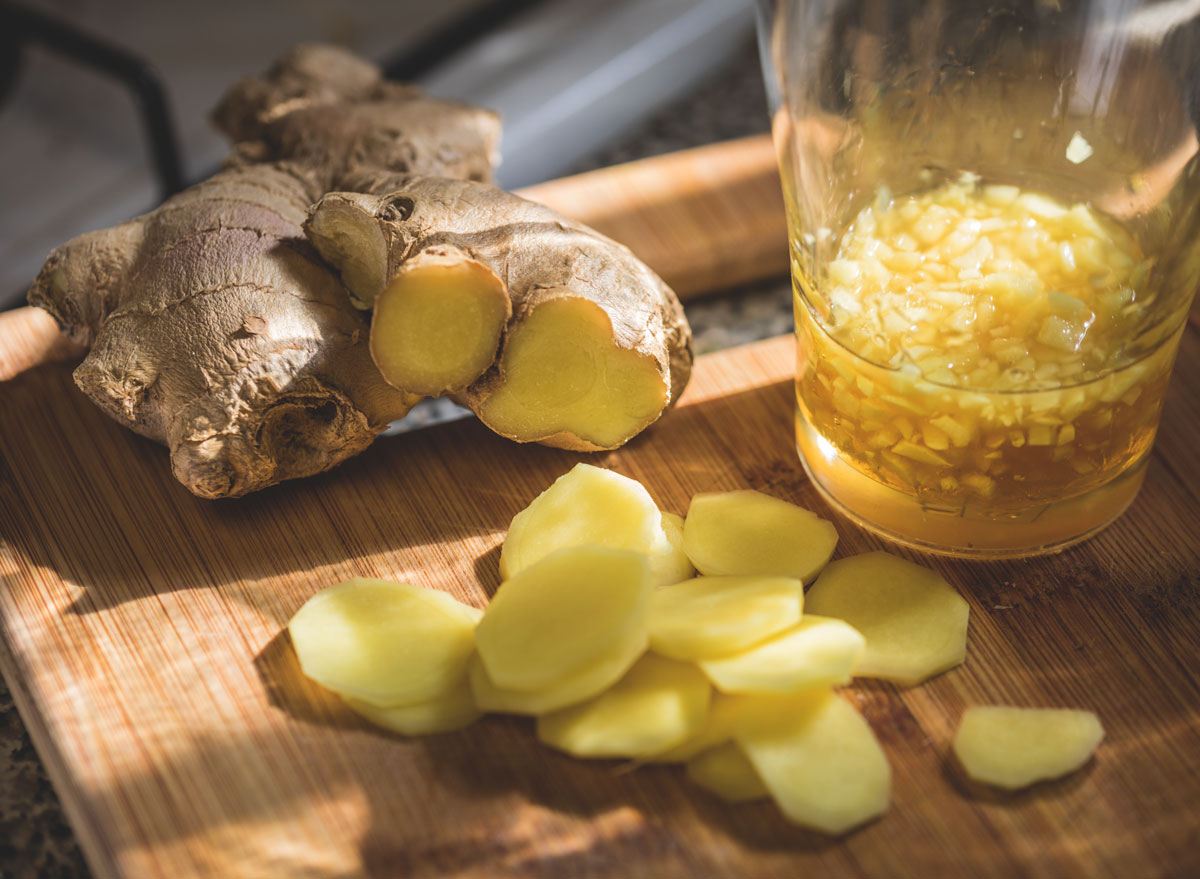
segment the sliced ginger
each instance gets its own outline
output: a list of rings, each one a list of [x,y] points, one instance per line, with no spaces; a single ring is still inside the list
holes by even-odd
[[[737,743],[731,741],[700,754],[686,763],[687,777],[697,784],[729,802],[746,802],[768,797],[770,793],[754,766]]]
[[[649,624],[650,647],[661,655],[683,660],[694,660],[729,655],[745,649],[799,621],[803,602],[803,587],[800,581],[784,577],[700,577],[657,590],[651,598]]]
[[[706,575],[771,575],[791,577],[808,583],[829,560],[837,543],[837,531],[831,523],[800,507],[756,491],[745,490],[722,493],[697,494],[692,500],[684,525],[684,548],[697,570]]]
[[[359,577],[326,589],[311,597],[292,618],[288,627],[303,673],[327,688],[376,706],[412,705],[441,697],[465,683],[466,664],[474,649],[473,633],[481,612],[438,591]]]
[[[806,614],[798,624],[736,655],[700,661],[699,666],[719,690],[726,693],[793,693],[814,688],[826,688],[850,682],[855,665],[864,652],[864,637],[842,620]]]
[[[618,650],[603,656],[591,664],[548,686],[532,690],[517,690],[500,688],[491,680],[477,655],[468,663],[468,680],[477,706],[482,710],[517,714],[540,715],[585,701],[598,695],[618,681],[640,656],[642,651],[632,652],[622,644]],[[640,642],[644,649],[644,637]]]
[[[344,697],[344,701],[351,709],[376,725],[410,736],[432,734],[453,731],[469,725],[481,715],[464,678],[458,686],[434,699],[414,704],[390,707],[380,707],[352,697]]]
[[[494,361],[511,306],[502,282],[488,266],[473,260],[425,255],[405,264],[375,298],[370,340],[371,353],[383,377],[393,386],[417,394],[434,395],[459,392],[481,375]]]
[[[670,548],[668,552],[650,556],[651,569],[656,583],[660,585],[671,585],[689,579],[695,574],[695,570],[683,547],[683,538],[684,518],[680,515],[663,511],[661,518],[661,525]]]
[[[830,834],[842,834],[883,813],[889,804],[891,771],[888,762],[868,724],[851,705],[830,691],[816,691],[796,696],[755,699],[738,719],[735,738],[788,820]]]
[[[855,669],[856,676],[884,678],[909,687],[961,663],[965,656],[969,605],[934,571],[881,551],[841,559],[829,564],[807,594],[806,605],[810,612],[845,620],[866,638],[866,648]]]
[[[1044,780],[1059,778],[1078,769],[1088,761],[1103,737],[1104,731],[1097,716],[1089,711],[1065,709],[1044,709],[991,706],[967,708],[963,715],[953,741],[953,752],[971,779],[1006,789],[1017,789]]]
[[[589,545],[564,548],[517,572],[500,587],[474,632],[478,653],[489,678],[500,688],[529,691],[547,688],[560,683],[606,657],[622,656],[631,661],[646,648],[646,621],[653,584],[646,559],[638,553]]]
[[[539,717],[536,734],[544,743],[578,757],[591,758],[622,757],[641,757],[661,751],[690,737],[704,727],[712,691],[708,681],[693,665],[648,654],[640,659],[619,682],[593,700]]]
[[[557,480],[514,517],[502,547],[500,561],[501,580],[508,580],[524,569],[559,549],[589,544],[633,551],[648,557],[655,583],[675,582],[681,573],[684,580],[691,573],[691,566],[679,543],[667,533],[676,526],[658,508],[646,489],[637,481],[608,470],[581,463]]]
[[[656,419],[669,401],[671,391],[655,358],[635,349],[615,345],[613,323],[607,312],[595,303],[583,298],[558,298],[540,304],[509,332],[499,363],[501,382],[473,407],[485,424],[499,434],[524,441],[533,440],[569,448],[608,449],[617,447]]]

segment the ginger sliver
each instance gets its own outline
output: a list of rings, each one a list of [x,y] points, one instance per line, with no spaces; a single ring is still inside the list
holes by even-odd
[[[343,697],[346,704],[354,711],[376,725],[409,736],[424,735],[454,731],[470,724],[482,715],[475,703],[465,679],[453,689],[431,700],[414,704],[389,707],[380,707],[352,697]]]
[[[646,555],[656,583],[666,583],[689,577],[691,568],[678,538],[674,540],[666,532],[675,530],[675,522],[666,520],[645,488],[637,481],[605,469],[586,464],[578,464],[549,487],[513,518],[501,550],[500,571],[502,580],[507,580],[553,552],[568,547],[591,545],[626,550]]]
[[[728,655],[744,649],[796,623],[800,618],[803,601],[803,586],[799,580],[783,577],[699,577],[656,590],[651,600],[648,624],[651,648],[662,655],[683,660],[693,660]]]
[[[438,698],[465,682],[466,662],[474,650],[473,632],[481,612],[433,589],[359,577],[326,589],[311,597],[291,619],[288,629],[304,674],[331,690],[377,706],[409,705]]]
[[[770,793],[757,771],[736,742],[731,741],[700,754],[686,763],[686,774],[692,781],[729,802],[746,802],[768,797]]]
[[[489,678],[500,688],[530,691],[555,685],[615,652],[633,658],[645,649],[647,612],[653,586],[646,557],[633,552],[590,545],[564,548],[519,571],[514,577],[502,583],[474,633],[478,653]]]
[[[684,548],[697,570],[706,575],[768,575],[790,577],[806,583],[811,581],[831,557],[837,541],[837,531],[831,523],[800,507],[756,491],[744,490],[721,493],[697,494],[692,500],[684,525]]]
[[[909,687],[961,663],[965,655],[969,605],[936,572],[884,552],[874,552],[833,561],[824,570],[805,598],[808,611],[846,621],[866,639],[865,649],[855,668],[856,676],[885,678]]]
[[[1040,781],[1058,778],[1077,770],[1088,761],[1103,737],[1104,731],[1097,716],[1090,711],[1048,708],[1024,708],[1000,706],[977,706],[965,710],[953,741],[953,752],[968,776],[974,780],[1005,789],[1018,789]]]

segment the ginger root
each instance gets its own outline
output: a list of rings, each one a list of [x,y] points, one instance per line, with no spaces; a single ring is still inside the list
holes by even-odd
[[[308,207],[327,191],[366,173],[417,173],[489,179],[499,132],[498,118],[488,111],[426,97],[413,87],[384,82],[377,68],[339,49],[306,45],[287,54],[265,75],[237,83],[217,108],[214,121],[238,143],[226,169],[143,216],[112,228],[83,235],[53,251],[31,289],[28,300],[51,314],[71,340],[92,349],[74,373],[79,388],[118,422],[169,447],[174,474],[191,492],[204,497],[237,496],[283,480],[318,473],[365,449],[387,424],[405,414],[417,398],[384,382],[369,356],[367,323],[348,301],[342,282],[305,239],[301,227]]]
[[[553,211],[481,182],[424,177],[359,173],[352,191],[327,193],[313,209],[305,229],[322,256],[339,269],[356,303],[374,309],[370,350],[385,379],[402,392],[453,395],[494,431],[512,439],[583,451],[617,448],[658,418],[679,396],[692,370],[691,336],[680,304],[672,291],[625,247]]]

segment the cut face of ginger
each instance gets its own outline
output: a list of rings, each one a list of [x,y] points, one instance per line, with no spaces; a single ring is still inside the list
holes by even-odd
[[[953,752],[968,776],[974,780],[1005,789],[1017,789],[1040,781],[1058,778],[1075,771],[1087,762],[1103,737],[1103,729],[1096,715],[1089,711],[1062,709],[1043,709],[994,706],[980,706],[966,709],[953,741]]]
[[[509,332],[497,367],[505,380],[477,408],[477,414],[488,427],[505,436],[556,445],[555,437],[571,437],[584,443],[566,443],[564,447],[601,449],[616,448],[656,419],[669,399],[671,389],[664,380],[658,361],[653,356],[617,344],[611,317],[600,305],[583,298],[557,298],[534,307]]]
[[[866,639],[865,649],[855,668],[855,676],[885,678],[909,687],[961,663],[965,655],[969,605],[938,573],[882,551],[844,558],[828,564],[805,598],[809,612],[847,621]]]
[[[438,699],[465,684],[466,664],[474,649],[473,633],[481,612],[440,592],[404,584],[361,578],[350,580],[316,593],[294,616],[287,627],[302,669],[307,676],[337,693],[380,707],[416,704]]]
[[[631,660],[645,649],[647,616],[653,584],[645,557],[625,550],[588,545],[563,548],[524,568],[502,584],[475,630],[475,641],[480,658],[490,680],[500,688],[529,691],[553,687],[607,657],[623,656]]]
[[[686,577],[691,568],[678,540],[672,540],[667,531],[677,527],[658,508],[645,488],[637,481],[608,470],[581,463],[557,480],[514,517],[501,549],[500,572],[502,580],[508,580],[527,567],[559,549],[591,544],[640,553],[648,558],[655,583],[673,582],[682,572]]]
[[[800,618],[803,601],[803,587],[800,581],[785,577],[732,577],[700,577],[656,590],[652,597],[648,624],[651,648],[661,655],[683,660],[694,660],[736,653],[796,623]]]
[[[480,376],[494,361],[500,342],[500,338],[511,309],[508,294],[502,282],[487,265],[458,256],[446,257],[424,253],[407,262],[375,298],[370,340],[372,356],[388,384],[411,393],[433,396],[460,391]]]
[[[888,762],[868,724],[851,705],[830,691],[813,691],[802,695],[752,700],[737,721],[736,740],[786,817],[795,823],[830,834],[842,834],[883,813],[889,804],[891,771]]]
[[[706,575],[770,575],[788,577],[809,582],[831,557],[837,542],[837,531],[831,523],[800,507],[756,491],[744,490],[722,493],[699,494],[693,497],[684,525],[684,548],[697,570]]]
[[[824,688],[849,683],[854,668],[864,650],[864,637],[842,620],[806,614],[798,624],[736,655],[699,661],[699,666],[719,690],[725,693],[759,694],[766,693],[794,693],[813,688]]]
[[[769,797],[769,792],[753,765],[736,742],[729,742],[700,754],[686,763],[686,775],[695,783],[729,802],[746,802]]]
[[[707,680],[693,665],[648,654],[638,661],[620,681],[595,699],[554,713],[542,715],[537,721],[537,735],[544,743],[578,757],[641,757],[661,751],[693,735],[704,726],[712,690]]]

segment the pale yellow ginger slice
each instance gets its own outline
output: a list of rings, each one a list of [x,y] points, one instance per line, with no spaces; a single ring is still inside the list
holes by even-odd
[[[1059,778],[1077,770],[1089,760],[1105,734],[1095,713],[1083,710],[1023,708],[1000,706],[977,706],[965,710],[953,741],[953,751],[968,776],[974,780],[1005,789],[1018,789],[1040,781]]]
[[[702,753],[686,763],[686,774],[693,782],[729,802],[747,802],[768,797],[770,793],[753,765],[736,742],[731,741]]]
[[[909,687],[960,664],[965,656],[969,609],[966,602],[937,572],[881,551],[840,559],[827,566],[806,597],[806,608],[813,613],[845,620],[866,638],[866,648],[854,671],[856,676],[883,678]]]
[[[405,735],[412,736],[449,732],[463,728],[476,720],[481,714],[464,679],[459,686],[432,700],[408,705],[389,707],[380,707],[352,697],[343,697],[346,704],[354,711],[376,725]]]
[[[664,511],[662,515],[662,529],[671,548],[669,553],[653,555],[650,560],[652,573],[656,582],[660,585],[672,585],[688,579],[695,575],[695,570],[683,547],[683,538],[684,518],[680,515]]]
[[[410,705],[436,699],[459,687],[465,679],[467,661],[474,650],[473,632],[482,612],[440,592],[382,580],[356,578],[320,591],[305,603],[287,626],[302,669],[307,676],[337,693],[378,706]]]
[[[502,580],[508,580],[524,569],[559,549],[590,544],[641,553],[649,559],[655,582],[666,583],[691,566],[678,543],[673,544],[665,529],[670,526],[645,488],[639,482],[612,471],[581,463],[557,480],[513,518],[501,550],[500,571]]]
[[[556,685],[607,657],[635,657],[645,649],[647,615],[653,585],[645,556],[633,552],[590,545],[564,548],[523,569],[501,585],[474,632],[478,654],[491,680],[501,688],[530,691]]]
[[[594,663],[547,687],[527,691],[499,688],[489,677],[477,655],[468,662],[468,679],[476,705],[482,710],[501,713],[540,715],[561,709],[595,697],[618,681],[641,655],[642,651],[632,653],[623,649],[604,656]],[[644,649],[644,637],[640,643]]]
[[[737,655],[701,661],[697,664],[718,689],[726,693],[758,694],[773,693],[793,693],[812,688],[824,688],[849,683],[856,663],[863,654],[865,643],[863,636],[843,620],[807,614],[798,624]]]
[[[703,727],[708,713],[711,691],[708,681],[694,665],[647,654],[639,660],[619,682],[593,700],[537,718],[537,735],[544,743],[578,757],[589,758],[640,757],[661,751],[693,735]]]
[[[662,655],[682,660],[695,660],[737,653],[799,621],[803,602],[803,584],[798,580],[785,577],[700,577],[659,589],[652,595],[648,625],[651,649]]]
[[[882,814],[889,807],[891,768],[869,725],[851,705],[830,691],[814,691],[798,696],[754,699],[738,719],[735,738],[786,817],[795,823],[830,834],[842,834]]]
[[[697,570],[706,575],[772,575],[792,577],[805,582],[811,581],[831,557],[837,542],[837,531],[831,523],[800,507],[756,491],[744,490],[734,492],[699,494],[693,497],[684,525],[684,548]]]
[[[726,694],[719,691],[713,691],[709,711],[703,727],[693,735],[672,747],[645,758],[647,762],[666,763],[680,763],[688,761],[699,754],[732,740],[735,722],[748,697]]]

